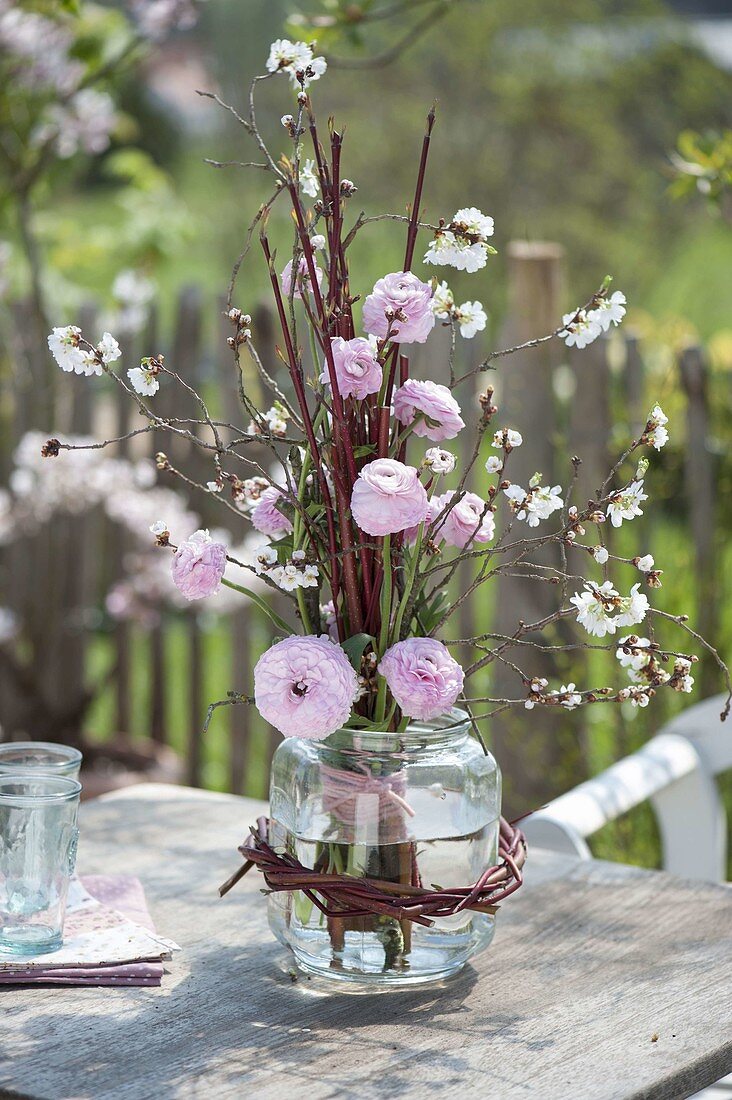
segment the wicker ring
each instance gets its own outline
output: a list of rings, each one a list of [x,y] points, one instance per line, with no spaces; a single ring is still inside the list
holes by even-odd
[[[434,925],[434,918],[451,916],[464,910],[494,914],[499,903],[521,887],[523,880],[522,871],[527,855],[526,841],[522,831],[501,817],[499,836],[499,863],[483,872],[477,882],[469,886],[444,889],[432,889],[370,878],[328,873],[304,866],[289,853],[278,854],[268,843],[268,818],[261,817],[239,850],[246,861],[218,891],[223,897],[254,865],[260,870],[270,891],[301,891],[327,917],[354,918],[377,914],[428,926]]]

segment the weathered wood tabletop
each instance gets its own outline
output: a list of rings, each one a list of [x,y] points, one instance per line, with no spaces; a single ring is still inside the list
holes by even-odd
[[[493,947],[459,975],[439,987],[370,996],[316,993],[309,982],[287,976],[287,960],[267,930],[260,877],[253,872],[222,901],[216,888],[240,862],[236,847],[263,806],[248,800],[160,786],[139,788],[83,806],[79,871],[139,873],[159,930],[184,946],[169,965],[162,989],[5,988],[1,991],[0,1096],[142,1100],[178,1097],[331,1098],[458,1096],[584,1100],[685,1097],[732,1070],[732,894],[724,887],[704,886],[618,865],[579,862],[534,851],[527,867],[527,886],[503,906]]]

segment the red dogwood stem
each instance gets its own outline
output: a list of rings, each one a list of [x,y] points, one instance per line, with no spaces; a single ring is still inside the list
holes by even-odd
[[[268,267],[286,348],[289,369],[295,392],[303,419],[303,424],[317,471],[323,499],[328,529],[328,545],[332,563],[331,584],[334,602],[336,606],[340,588],[338,548],[330,491],[325,474],[311,418],[298,361],[294,349],[277,275],[274,269],[267,235],[261,234],[261,241]],[[339,622],[339,634],[341,626]]]
[[[406,272],[411,270],[418,229],[419,216],[422,194],[430,145],[431,135],[435,120],[435,107],[433,106],[427,115],[426,131],[424,136],[414,198],[407,235],[407,240],[403,270]]]

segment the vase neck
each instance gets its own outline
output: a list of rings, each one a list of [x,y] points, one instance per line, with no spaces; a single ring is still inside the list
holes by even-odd
[[[414,721],[402,732],[340,728],[322,743],[327,747],[341,751],[368,752],[382,754],[409,754],[427,748],[435,748],[445,745],[453,746],[465,740],[470,733],[470,723],[464,711],[455,708],[447,714],[431,721]]]

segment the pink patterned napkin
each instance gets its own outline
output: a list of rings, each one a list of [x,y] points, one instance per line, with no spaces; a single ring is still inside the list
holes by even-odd
[[[46,983],[68,985],[134,986],[160,986],[164,970],[162,961],[178,946],[157,936],[146,903],[142,885],[136,877],[123,875],[88,875],[72,883],[64,931],[64,945],[59,951],[44,956],[12,961],[4,957],[0,963],[0,984]]]

